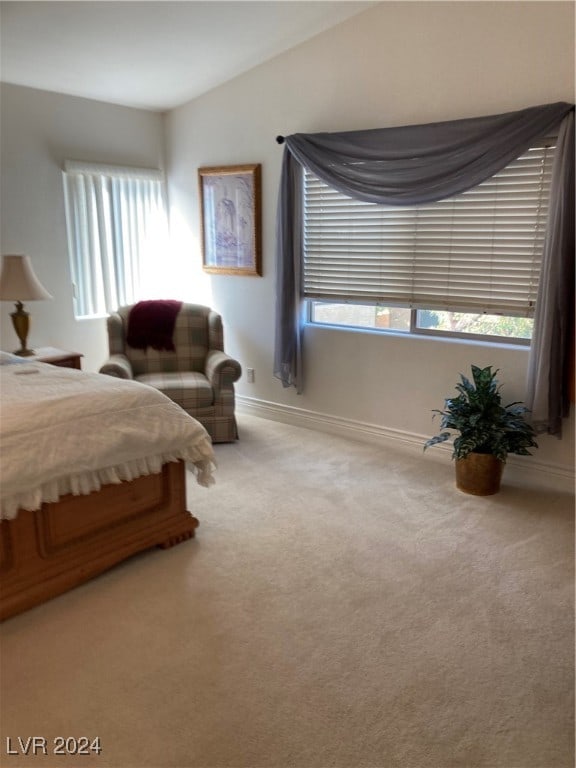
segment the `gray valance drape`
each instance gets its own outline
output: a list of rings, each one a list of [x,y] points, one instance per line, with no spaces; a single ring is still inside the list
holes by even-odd
[[[573,104],[559,102],[499,115],[420,125],[338,133],[295,134],[286,138],[279,193],[277,219],[277,305],[274,374],[286,386],[295,386],[300,393],[303,388],[300,281],[302,253],[301,167],[305,166],[328,184],[343,193],[361,200],[390,205],[412,205],[431,202],[464,192],[492,176],[528,149],[533,140],[558,131],[561,122],[566,138],[556,152],[556,171],[564,168],[571,152],[573,165]],[[550,252],[546,283],[555,282],[557,272],[561,272],[564,280],[571,270],[574,275],[574,206],[561,216],[550,215],[550,228],[560,228],[563,234],[548,232],[546,249]],[[564,210],[570,199],[570,174],[557,172],[552,182],[552,200]],[[544,371],[547,364],[543,361],[536,366],[531,363],[530,370],[540,370],[539,387],[555,382],[558,376]],[[549,423],[549,414],[534,416],[542,426],[554,432],[558,429]],[[533,406],[543,402],[541,391],[534,398]],[[550,362],[566,357],[566,352],[560,351]],[[558,324],[540,321],[542,326],[557,328]],[[550,341],[547,333],[543,333],[539,344]],[[570,220],[572,224],[572,251],[569,255],[570,246]],[[557,243],[563,243],[562,256],[557,253]],[[559,258],[565,264],[561,270],[555,263]],[[550,285],[541,286],[542,291],[550,291]],[[555,398],[556,394],[551,393],[543,399]]]

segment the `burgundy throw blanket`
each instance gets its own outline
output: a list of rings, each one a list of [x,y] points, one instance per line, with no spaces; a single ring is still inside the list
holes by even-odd
[[[176,319],[182,305],[182,301],[168,300],[150,300],[136,303],[130,311],[128,319],[127,340],[128,345],[134,348],[145,350],[149,346],[158,351],[164,350],[175,351],[173,335]]]

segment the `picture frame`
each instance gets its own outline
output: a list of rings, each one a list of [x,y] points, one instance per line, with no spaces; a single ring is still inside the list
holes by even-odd
[[[203,268],[204,272],[232,275],[261,276],[261,164],[242,165],[198,168],[200,201]]]

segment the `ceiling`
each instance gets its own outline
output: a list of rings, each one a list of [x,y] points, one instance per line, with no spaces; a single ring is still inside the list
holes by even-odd
[[[0,3],[0,80],[9,83],[156,111],[164,111],[178,106],[325,30],[363,11],[375,3],[358,1],[259,0],[255,1],[234,0],[124,1],[30,2],[19,0]]]

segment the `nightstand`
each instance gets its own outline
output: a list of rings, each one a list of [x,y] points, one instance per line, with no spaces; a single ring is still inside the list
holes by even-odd
[[[23,360],[32,361],[36,361],[46,363],[57,366],[77,369],[81,369],[81,360],[82,354],[73,352],[65,351],[57,348],[49,347],[37,348],[34,355],[22,358]]]

